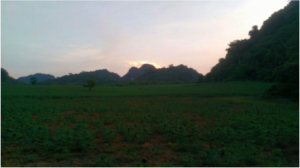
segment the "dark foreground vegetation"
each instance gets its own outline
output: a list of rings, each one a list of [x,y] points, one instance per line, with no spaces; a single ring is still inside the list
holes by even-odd
[[[89,91],[81,86],[34,86],[30,85],[12,86],[2,86],[1,105],[2,118],[1,133],[1,166],[63,166],[67,167],[80,166],[196,166],[299,166],[299,104],[284,100],[267,100],[262,97],[265,90],[270,87],[273,83],[247,82],[227,82],[223,83],[182,85],[131,86],[121,87],[96,87]]]

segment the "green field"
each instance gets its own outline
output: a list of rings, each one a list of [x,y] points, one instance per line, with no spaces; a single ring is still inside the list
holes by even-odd
[[[81,166],[85,167],[92,166],[116,166],[120,167],[133,166],[191,166],[195,167],[212,166],[299,166],[299,104],[284,100],[275,99],[269,100],[263,97],[264,91],[270,87],[272,83],[250,82],[228,82],[224,83],[205,83],[197,85],[154,85],[150,86],[102,87],[98,86],[91,91],[81,86],[66,85],[62,86],[1,86],[1,166],[63,166],[68,167]]]

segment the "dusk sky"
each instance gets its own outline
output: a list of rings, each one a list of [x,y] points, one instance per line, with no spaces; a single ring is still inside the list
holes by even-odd
[[[283,8],[288,4],[288,0],[245,0],[243,1],[92,1],[88,2],[80,1],[50,1],[46,2],[30,1],[1,1],[1,67],[7,70],[10,76],[16,78],[37,73],[51,74],[58,77],[71,73],[75,74],[84,71],[92,71],[100,69],[106,69],[122,76],[133,66],[139,67],[144,63],[151,63],[158,67],[168,67],[171,63],[175,66],[182,64],[194,69],[205,75],[220,59],[226,57],[226,49],[229,43],[235,40],[249,38],[248,33],[255,24],[259,28],[274,12]]]

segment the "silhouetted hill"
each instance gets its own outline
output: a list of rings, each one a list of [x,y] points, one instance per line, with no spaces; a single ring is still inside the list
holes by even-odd
[[[149,71],[143,75],[137,78],[137,80],[147,81],[151,81],[169,83],[187,83],[196,82],[200,75],[197,71],[193,69],[183,65],[175,66],[172,65],[167,68],[164,68],[152,70]]]
[[[24,83],[13,78],[9,76],[8,72],[3,68],[1,68],[1,86],[2,84],[7,85],[11,85],[20,84],[24,84]]]
[[[127,80],[132,80],[137,78],[141,76],[150,71],[156,70],[156,69],[153,65],[149,64],[144,64],[139,68],[133,67],[129,69],[128,73],[123,76],[122,79]]]
[[[139,76],[139,69],[135,67],[131,67],[128,72],[128,73],[123,76],[122,79],[127,80],[132,80]]]
[[[219,63],[212,68],[210,73],[206,74],[205,79],[207,81],[218,81],[241,80],[255,80],[271,82],[279,82],[284,85],[279,87],[272,92],[275,93],[279,92],[280,88],[285,88],[283,93],[294,94],[294,96],[298,97],[299,91],[299,1],[291,1],[285,8],[276,12],[264,22],[260,30],[259,31],[255,25],[249,33],[250,37],[249,39],[237,40],[230,43],[228,48],[226,57],[219,60]]]
[[[97,85],[110,85],[118,83],[120,80],[121,79],[119,75],[115,73],[107,71],[106,69],[102,69],[104,70],[99,70],[88,72],[86,72],[84,71],[78,74],[71,74],[60,77],[51,80],[41,81],[43,82],[38,82],[38,84],[43,85],[55,84],[62,85],[71,84],[82,85],[86,83],[86,81],[88,78],[96,80]]]
[[[110,72],[106,69],[101,69],[103,70],[99,70],[87,72],[84,71],[80,73],[87,74],[89,74],[98,75],[109,78],[117,80],[120,80],[121,78],[117,73],[111,72]]]
[[[218,64],[211,69],[209,76],[213,81],[236,80],[250,80],[273,81],[278,81],[278,72],[286,63],[295,62],[299,62],[299,2],[291,1],[291,3],[282,10],[274,13],[269,19],[265,21],[260,30],[257,30],[250,39],[238,40],[234,41],[229,44],[228,52],[225,59],[221,58]]]
[[[23,77],[19,77],[17,80],[27,83],[30,83],[30,78],[32,77],[36,77],[38,81],[39,82],[44,81],[49,79],[53,79],[56,78],[52,75],[48,74],[37,73],[35,74]]]

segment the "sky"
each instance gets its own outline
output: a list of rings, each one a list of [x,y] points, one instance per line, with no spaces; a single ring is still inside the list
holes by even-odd
[[[100,69],[106,69],[111,72],[115,72],[121,76],[125,75],[132,66],[140,67],[143,63],[150,63],[158,68],[167,67],[172,64],[176,66],[182,64],[194,69],[205,75],[217,64],[219,59],[225,57],[228,44],[235,40],[249,38],[248,33],[254,25],[261,27],[264,21],[268,19],[273,13],[287,6],[288,0],[218,0],[202,1],[197,1],[75,1],[1,1],[1,67],[7,70],[11,77],[16,78],[37,73],[51,74],[58,77],[71,73],[75,74],[84,71],[92,71]]]

